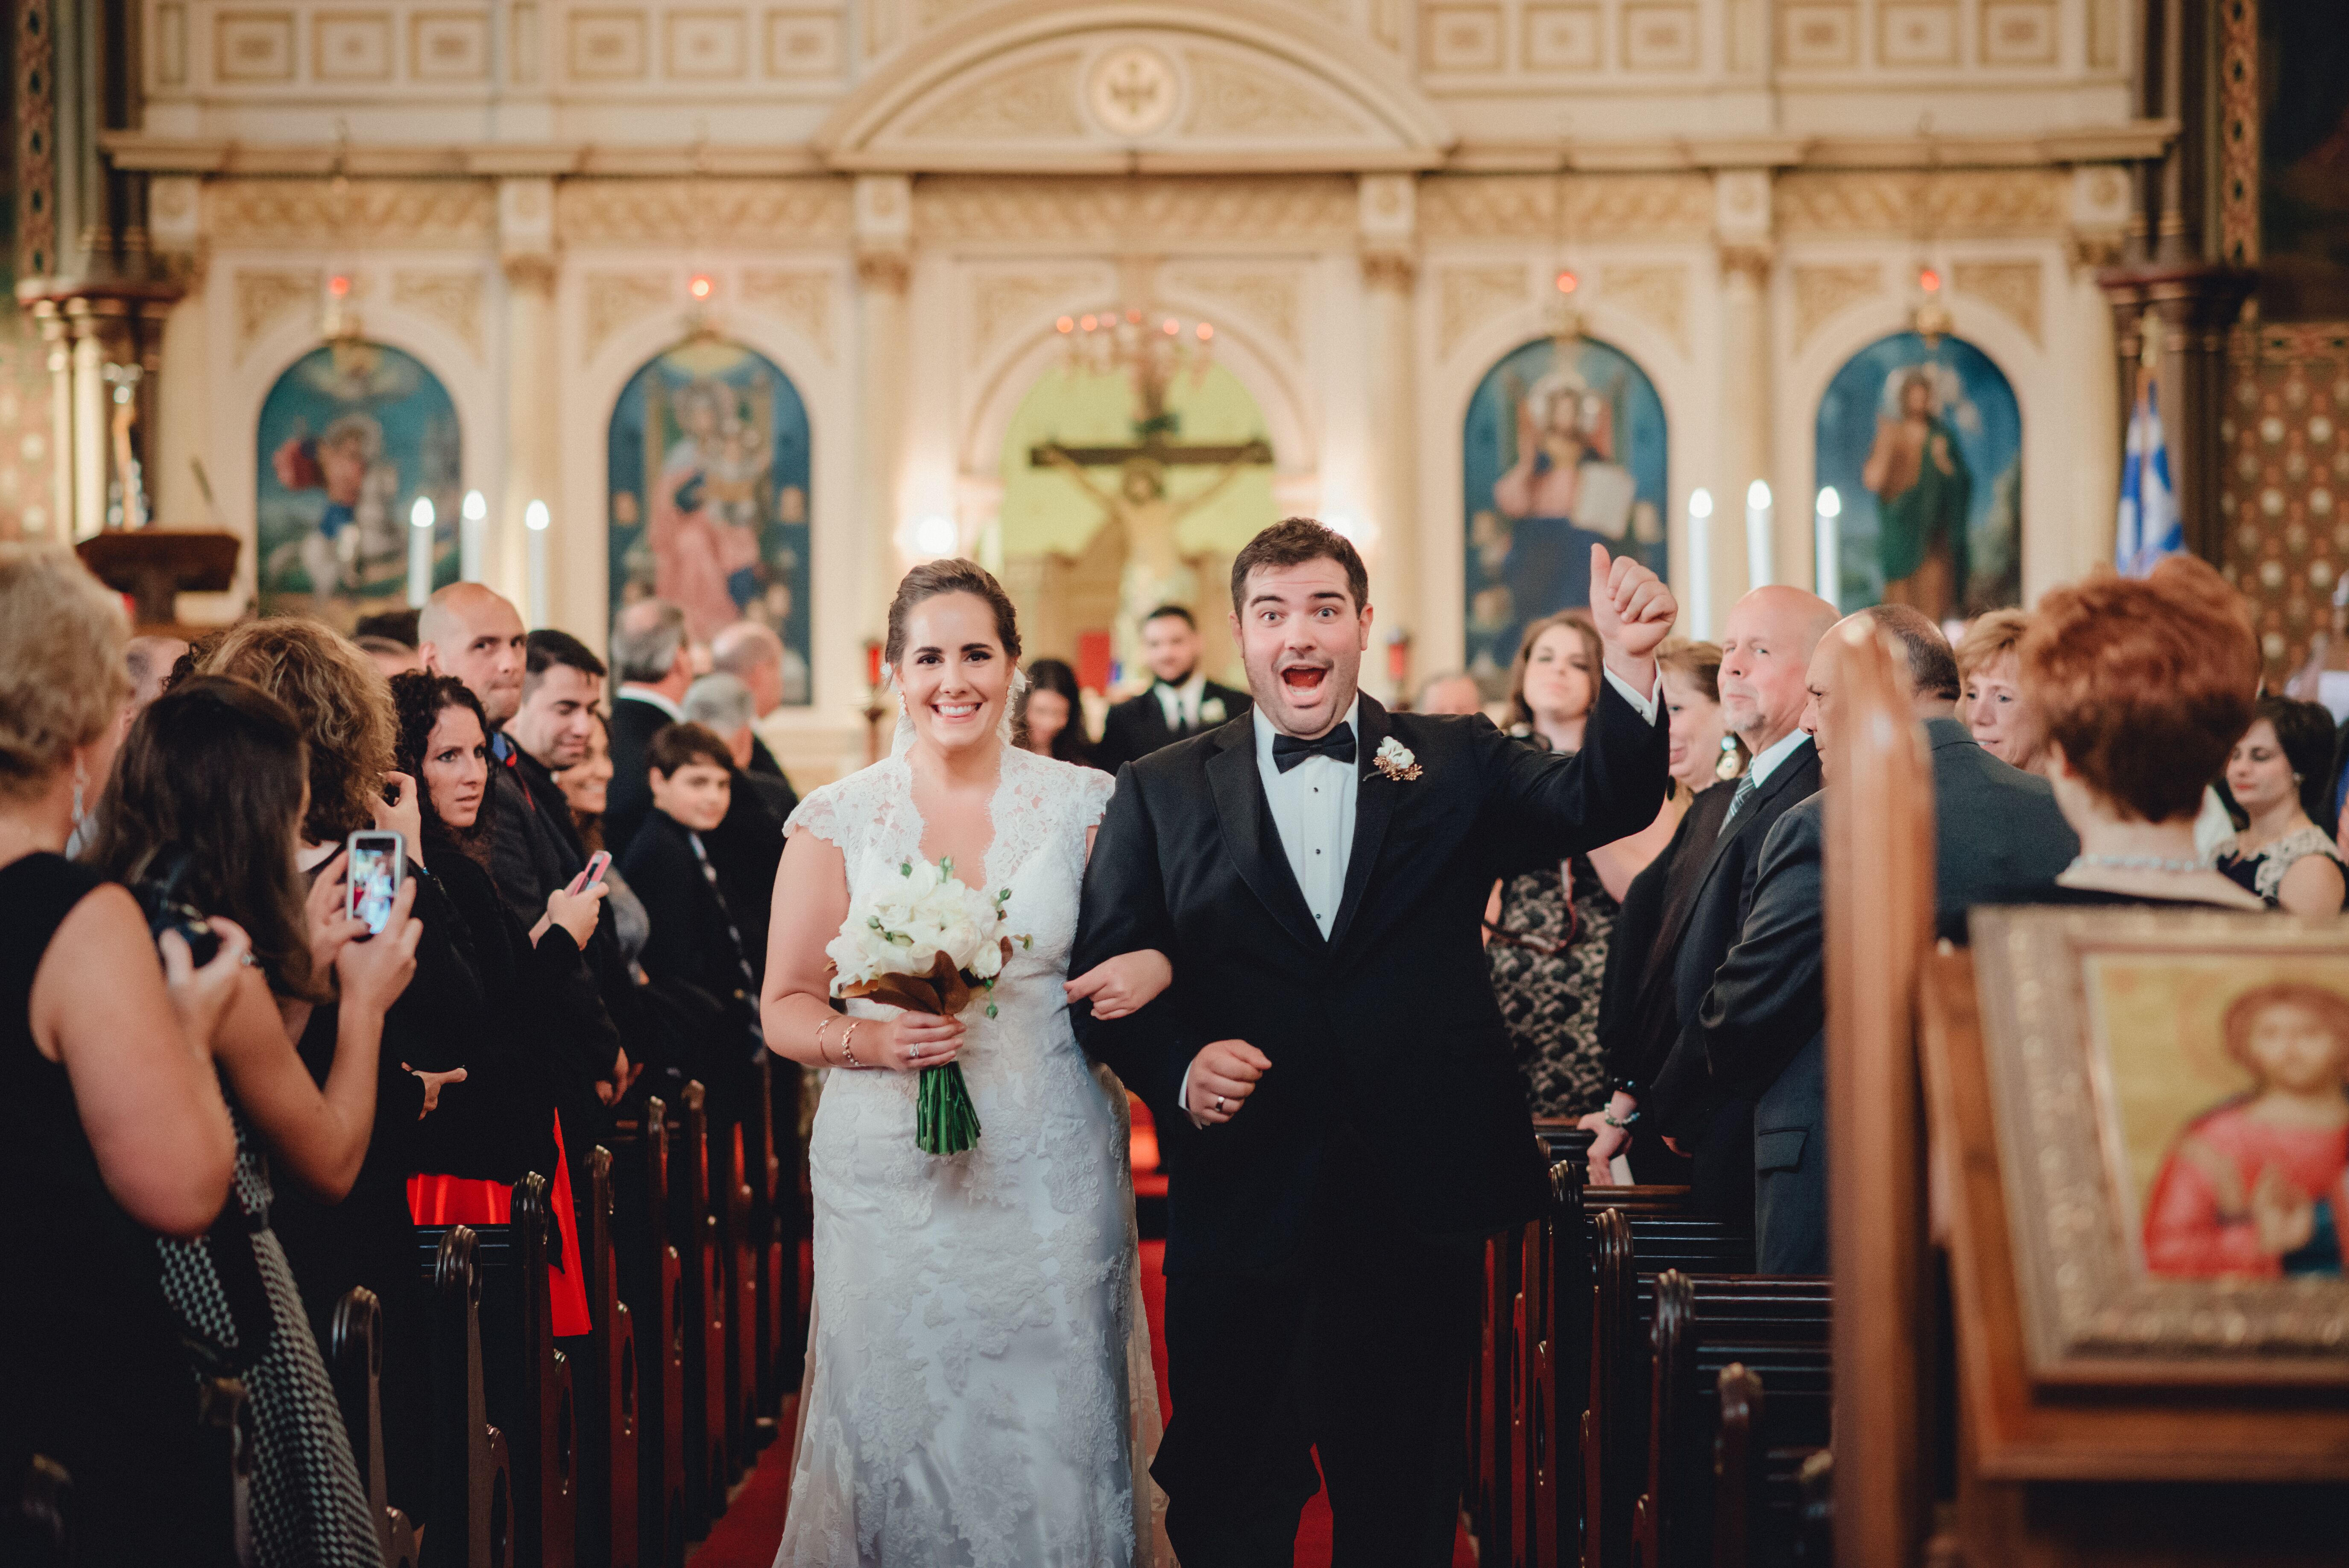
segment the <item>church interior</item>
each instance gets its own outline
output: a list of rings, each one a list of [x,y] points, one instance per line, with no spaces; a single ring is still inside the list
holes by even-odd
[[[968,556],[1016,603],[1027,655],[1076,671],[1085,722],[1146,686],[1143,624],[1162,605],[1197,620],[1213,679],[1246,684],[1226,629],[1234,555],[1263,526],[1314,517],[1367,562],[1375,616],[1362,688],[1404,709],[1427,680],[1465,672],[1488,705],[1529,623],[1587,598],[1592,542],[1671,584],[1680,634],[1718,639],[1733,603],[1764,584],[1813,588],[1844,613],[1881,602],[1956,627],[2127,561],[2137,454],[2155,429],[2185,549],[2220,568],[2255,619],[2267,680],[2279,688],[2349,628],[2349,21],[2338,0],[11,0],[0,540],[68,544],[135,611],[184,638],[260,616],[315,616],[340,630],[476,581],[603,650],[638,600],[681,605],[692,639],[750,619],[783,648],[781,700],[757,722],[791,784],[808,792],[887,752],[884,616],[909,566]],[[1849,740],[1849,774],[1876,813],[1829,820],[1827,1032],[1835,1133],[1833,1278],[1737,1284],[1734,1246],[1668,1199],[1560,1179],[1551,1216],[1492,1243],[1458,1561],[1501,1566],[2338,1563],[2349,1552],[2349,1298],[2337,1274],[2289,1302],[2138,1284],[2083,1305],[2069,1210],[2004,1221],[2028,1164],[2013,1144],[2049,1095],[1986,1045],[1972,959],[1930,942],[1931,854],[1906,805],[1919,760],[1900,745]],[[793,1128],[717,1143],[671,1195],[680,1305],[556,1349],[576,1470],[534,1411],[495,1483],[512,1490],[512,1556],[443,1531],[437,1562],[769,1562],[783,1507],[798,1294]],[[1853,691],[1891,711],[1878,654],[1850,654]]]

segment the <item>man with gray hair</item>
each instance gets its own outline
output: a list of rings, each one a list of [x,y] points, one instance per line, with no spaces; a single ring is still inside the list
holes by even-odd
[[[809,690],[805,661],[790,650],[771,627],[746,619],[722,628],[711,640],[713,670],[740,677],[750,692],[758,719],[785,703],[808,701]],[[750,742],[750,759],[740,765],[750,774],[780,779],[784,776],[779,763],[754,731]]]
[[[617,857],[652,809],[647,752],[652,736],[667,724],[683,721],[682,701],[694,678],[685,614],[676,604],[650,597],[625,607],[614,622],[609,649],[617,687],[607,728],[614,775],[609,785],[604,831],[606,847]]]
[[[726,742],[733,761],[729,810],[718,827],[700,836],[725,904],[734,919],[753,969],[761,978],[773,885],[783,843],[782,826],[799,802],[786,780],[749,771],[756,702],[751,688],[738,676],[721,671],[697,679],[689,688],[682,705],[687,721],[705,725]]]

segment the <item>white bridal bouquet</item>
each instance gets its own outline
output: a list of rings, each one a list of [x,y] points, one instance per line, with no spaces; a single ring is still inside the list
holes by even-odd
[[[826,950],[833,970],[833,994],[843,997],[861,997],[936,1016],[954,1016],[969,1005],[976,994],[990,993],[1016,940],[1024,948],[1032,940],[1002,933],[1009,888],[991,895],[970,888],[955,877],[951,857],[934,865],[919,858],[901,863],[899,881],[884,885],[854,907]],[[982,1130],[957,1064],[921,1069],[917,1097],[916,1146],[933,1155],[958,1153],[973,1147]],[[998,1011],[989,994],[984,1012],[992,1018]]]

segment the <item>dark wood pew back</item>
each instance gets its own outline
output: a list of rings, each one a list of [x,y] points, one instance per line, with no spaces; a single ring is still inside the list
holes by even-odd
[[[637,1562],[641,1568],[682,1568],[686,1550],[685,1496],[685,1431],[686,1317],[682,1255],[670,1232],[668,1120],[661,1099],[648,1096],[641,1120],[614,1127],[616,1282],[637,1331]]]
[[[697,1541],[706,1535],[709,1521],[724,1512],[731,1463],[728,1428],[727,1341],[728,1316],[721,1237],[711,1192],[712,1171],[704,1086],[692,1080],[682,1090],[680,1114],[669,1127],[669,1231],[682,1260],[685,1374],[684,1404],[684,1490],[686,1536]]]
[[[512,1471],[505,1436],[488,1422],[480,1313],[482,1281],[475,1231],[458,1224],[441,1231],[425,1270],[433,1293],[432,1523],[424,1539],[423,1568],[500,1568],[513,1561]]]
[[[387,1568],[416,1568],[417,1542],[414,1529],[404,1512],[388,1503],[380,1403],[383,1329],[379,1299],[366,1287],[355,1287],[337,1301],[331,1323],[326,1359],[359,1478]]]
[[[641,1555],[637,1526],[640,1393],[634,1313],[619,1293],[615,1236],[616,1207],[612,1150],[599,1145],[591,1152],[588,1201],[578,1224],[591,1326],[588,1334],[562,1342],[572,1358],[578,1397],[582,1485],[578,1515],[577,1547],[580,1568],[636,1568]]]

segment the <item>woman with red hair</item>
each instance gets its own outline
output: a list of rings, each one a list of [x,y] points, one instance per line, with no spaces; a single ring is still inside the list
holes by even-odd
[[[2236,596],[2213,568],[2191,557],[2170,557],[2144,580],[2105,575],[2051,592],[2042,601],[2019,649],[2023,697],[2044,747],[2042,767],[2082,846],[2079,856],[2059,877],[2056,902],[2197,905],[2258,910],[2264,903],[2212,868],[2197,850],[2193,828],[2205,787],[2220,773],[2252,716],[2261,664],[2255,636]]]

